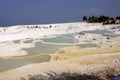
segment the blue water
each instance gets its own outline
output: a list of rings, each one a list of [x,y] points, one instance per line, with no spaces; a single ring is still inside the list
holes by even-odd
[[[81,48],[92,47],[96,47],[96,44],[92,43],[89,43],[85,44],[79,44],[75,46],[79,46]]]
[[[101,30],[95,30],[87,31],[83,31],[84,33],[97,34],[107,34],[115,37],[116,36],[120,36],[119,34],[115,34],[112,32],[105,29]]]
[[[69,47],[66,45],[67,46],[63,45],[54,45],[48,44],[44,44],[40,42],[36,42],[38,43],[35,43],[35,47],[33,48],[27,48],[23,49],[26,50],[29,54],[30,55],[40,54],[47,53],[55,53],[53,52],[60,50],[58,49],[65,47]]]
[[[36,42],[35,45],[35,47],[33,48],[27,48],[23,49],[25,50],[31,55],[38,54],[42,53],[40,54],[47,53],[53,53],[57,51],[61,48],[66,47],[68,47],[68,45],[56,45],[48,44],[44,44],[40,42]],[[46,42],[59,43],[73,43],[74,37],[72,34],[68,34],[66,35],[62,35],[55,37],[51,38],[47,38],[43,39],[42,40]],[[69,47],[70,47],[70,46],[69,45]]]
[[[46,54],[43,53],[53,53],[57,51],[61,48],[66,47],[72,47],[69,45],[58,45],[48,44],[44,44],[40,42],[36,42],[35,45],[35,47],[33,48],[27,48],[23,49],[26,50],[29,54],[26,56],[32,56],[34,57],[29,57],[31,58],[19,59],[0,59],[0,72],[5,71],[11,69],[12,69],[23,66],[24,65],[35,63],[45,62],[50,60],[50,56]],[[47,42],[60,43],[73,43],[74,38],[75,37],[71,34],[67,35],[64,35],[58,36],[54,38],[50,38],[44,39],[43,40]],[[86,47],[93,47],[96,45],[94,44],[84,44],[80,45],[75,45],[83,48]],[[34,42],[33,41],[33,40],[27,40],[23,42],[27,44],[28,43]],[[15,44],[20,43],[20,40],[16,40],[17,41],[14,41]],[[33,55],[37,55],[39,56],[35,56]],[[37,54],[43,54],[41,55],[40,55]]]
[[[74,36],[71,34],[66,34],[68,35],[63,35],[52,38],[49,38],[43,39],[43,41],[48,42],[61,43],[73,43]]]
[[[44,44],[40,42],[36,42],[35,45],[35,47],[33,48],[27,48],[23,49],[26,50],[29,54],[30,55],[40,54],[47,53],[53,53],[57,51],[61,48],[68,47],[73,47],[69,45],[58,45],[48,44]],[[72,43],[74,44],[73,40],[74,42],[74,35],[70,34],[66,34],[68,35],[63,35],[52,38],[47,38],[42,40],[46,42],[58,43],[62,43],[60,44],[65,43],[69,43],[67,44]],[[79,46],[81,48],[90,47],[94,47],[97,45],[92,43],[88,43],[86,44],[79,44],[75,46]]]
[[[112,32],[105,29],[101,30],[96,30],[86,31],[82,31],[86,33],[99,34],[108,33],[112,33]]]
[[[50,56],[46,54],[42,55],[36,56],[30,58],[20,59],[0,59],[0,72],[1,72],[12,69],[26,65],[34,63],[47,62],[50,60]]]

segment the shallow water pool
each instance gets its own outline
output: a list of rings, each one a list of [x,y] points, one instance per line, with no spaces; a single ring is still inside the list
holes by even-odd
[[[97,34],[109,33],[113,33],[112,32],[105,29],[101,30],[96,30],[86,31],[82,31],[86,33]]]
[[[42,55],[40,55],[28,58],[22,59],[16,59],[18,58],[14,59],[0,59],[0,72],[1,72],[12,69],[26,65],[34,63],[47,62],[50,60],[50,56],[46,54]]]
[[[29,53],[29,55],[41,54],[46,53],[53,53],[59,50],[59,49],[64,47],[68,47],[68,45],[64,46],[66,45],[54,45],[48,44],[44,44],[40,42],[36,42],[35,45],[35,47],[33,48],[25,48],[23,49]]]
[[[43,41],[48,42],[61,43],[73,43],[74,37],[74,35],[72,34],[69,34],[65,35],[61,35],[53,38],[49,38],[43,39]]]
[[[71,43],[74,44],[73,41],[74,39],[74,35],[72,34],[68,34],[70,35],[63,35],[52,38],[47,38],[42,40],[46,42],[51,42],[55,43],[55,44],[44,44],[40,41],[34,43],[35,45],[35,47],[30,48],[26,48],[22,49],[28,52],[28,55],[26,56],[23,57],[25,58],[8,59],[0,59],[0,72],[12,69],[26,65],[34,63],[46,62],[50,60],[50,56],[47,54],[44,53],[53,53],[57,51],[61,48],[67,47],[71,47],[74,45],[59,45],[57,44],[56,46],[56,43],[60,43],[62,44],[66,43],[71,44]],[[90,47],[94,47],[95,45],[96,44],[91,44],[92,43],[88,44],[79,44],[75,46],[79,46],[81,48]],[[28,40],[24,41],[26,44],[32,42],[33,42],[33,40],[29,40],[27,41]],[[16,44],[21,42],[19,41],[21,40],[19,40],[15,41]]]

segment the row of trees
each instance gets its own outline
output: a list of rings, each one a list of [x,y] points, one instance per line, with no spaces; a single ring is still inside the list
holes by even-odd
[[[88,16],[90,17],[83,16],[83,21],[92,22],[99,22],[97,23],[102,22],[104,22],[109,20],[113,20],[117,19],[115,20],[119,19],[120,21],[120,16],[118,16],[114,19],[113,17],[110,17],[102,15],[103,16],[96,17],[98,16]]]

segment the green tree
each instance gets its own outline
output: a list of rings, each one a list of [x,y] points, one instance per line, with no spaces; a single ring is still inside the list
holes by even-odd
[[[114,20],[113,16],[112,18],[111,16],[110,20]]]
[[[120,19],[120,16],[117,16],[116,19]]]
[[[84,21],[87,21],[87,17],[85,15],[83,18]]]
[[[91,18],[92,19],[89,15],[88,21],[91,22]]]

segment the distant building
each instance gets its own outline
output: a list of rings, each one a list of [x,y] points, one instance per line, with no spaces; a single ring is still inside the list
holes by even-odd
[[[116,19],[115,24],[120,24],[120,20],[118,19]]]
[[[103,23],[104,25],[107,24],[115,24],[115,20],[108,20]]]
[[[103,23],[103,25],[108,24],[120,24],[120,19],[115,19],[117,20],[108,20]]]

